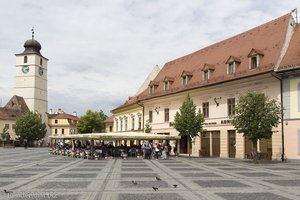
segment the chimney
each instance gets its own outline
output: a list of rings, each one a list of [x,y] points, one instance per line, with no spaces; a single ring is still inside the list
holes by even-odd
[[[75,110],[73,113],[73,116],[77,116],[77,112]]]

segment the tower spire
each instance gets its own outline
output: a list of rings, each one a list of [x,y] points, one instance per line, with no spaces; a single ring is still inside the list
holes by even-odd
[[[34,40],[34,28],[33,26],[31,30],[32,34],[32,40]]]

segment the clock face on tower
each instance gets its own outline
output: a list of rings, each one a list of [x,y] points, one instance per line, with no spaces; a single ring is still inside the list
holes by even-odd
[[[27,66],[23,66],[22,68],[22,72],[25,74],[29,72],[29,67]]]
[[[39,75],[42,76],[43,74],[44,73],[43,68],[39,67]]]

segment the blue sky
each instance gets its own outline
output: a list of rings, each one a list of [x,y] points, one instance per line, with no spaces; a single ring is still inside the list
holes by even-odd
[[[31,38],[31,28],[35,27],[35,37],[42,45],[41,54],[48,58],[48,95],[49,107],[56,111],[59,107],[69,114],[76,110],[79,115],[84,114],[88,108],[94,111],[104,110],[106,114],[110,115],[110,111],[124,102],[129,96],[134,95],[154,66],[158,64],[161,68],[167,62],[242,32],[283,15],[300,5],[299,0],[284,1],[280,0],[188,0],[184,1],[178,0],[101,0],[97,1],[79,0],[70,0],[66,1],[58,0],[12,0],[0,2],[0,22],[1,26],[0,37],[0,106],[4,106],[13,94],[15,70],[15,54],[20,53],[24,50],[23,44],[26,40]]]

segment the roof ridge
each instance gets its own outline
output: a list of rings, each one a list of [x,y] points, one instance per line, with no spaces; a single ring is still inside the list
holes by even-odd
[[[289,16],[293,16],[291,14],[291,12],[288,13],[282,16],[272,20],[264,23],[255,27],[252,28],[246,31],[242,32],[230,37],[212,44],[203,48],[188,54],[178,58],[170,61],[165,64],[165,66],[166,66],[175,62],[182,59],[187,58],[193,55],[204,52],[206,50],[208,50],[223,43],[225,43],[234,39],[235,38],[241,37],[241,36],[253,31],[257,29],[259,29],[268,25],[276,22],[277,21],[281,20]]]

